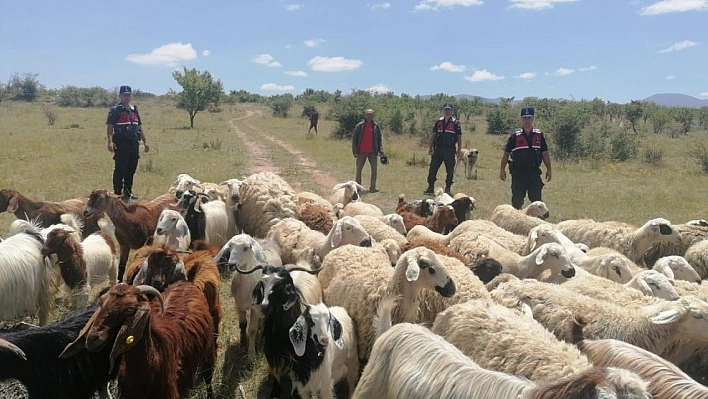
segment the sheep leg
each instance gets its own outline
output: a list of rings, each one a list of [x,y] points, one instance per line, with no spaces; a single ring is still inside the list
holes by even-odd
[[[119,281],[123,281],[124,276],[124,272],[126,267],[127,262],[130,249],[127,245],[121,245],[120,248],[120,259],[118,269],[118,277]]]
[[[109,281],[109,284],[112,286],[117,283],[118,279],[118,259],[113,258],[115,259],[114,260],[111,264],[108,270],[107,276]]]
[[[255,359],[256,355],[256,342],[259,328],[261,324],[262,316],[260,309],[256,306],[251,306],[250,317],[248,324],[248,355],[251,360]],[[245,319],[245,311],[244,313],[244,321]]]

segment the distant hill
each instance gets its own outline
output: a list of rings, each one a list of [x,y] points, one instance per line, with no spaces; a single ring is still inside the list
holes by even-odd
[[[702,100],[689,95],[677,93],[659,93],[646,98],[643,101],[655,103],[662,106],[673,106],[682,107],[699,108],[708,106],[708,100]]]

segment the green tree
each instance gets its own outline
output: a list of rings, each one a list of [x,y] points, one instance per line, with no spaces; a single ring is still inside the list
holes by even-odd
[[[582,151],[580,144],[579,138],[583,123],[583,118],[578,108],[570,105],[566,105],[557,112],[551,123],[555,147],[554,151],[554,155],[560,159],[566,159],[581,155]]]
[[[198,112],[206,109],[210,105],[218,102],[223,94],[223,83],[219,80],[214,80],[210,72],[206,71],[202,72],[184,67],[182,71],[174,71],[172,75],[179,85],[182,87],[183,91],[177,94],[176,101],[177,108],[184,109],[188,112],[190,120],[190,128],[194,128],[194,118]]]
[[[667,110],[661,108],[657,108],[659,109],[654,110],[650,116],[651,121],[653,126],[653,132],[656,134],[660,134],[663,130],[666,125],[670,120],[670,116]]]
[[[636,124],[643,115],[643,105],[641,101],[637,100],[633,100],[625,106],[625,115],[631,124],[632,129],[636,134]]]
[[[388,126],[391,131],[397,134],[401,134],[403,131],[403,114],[400,109],[401,108],[396,107],[396,108],[389,118],[388,122]]]
[[[511,109],[507,107],[496,106],[488,112],[486,116],[487,128],[487,134],[509,134],[514,128],[516,124],[515,119],[511,114]]]
[[[270,106],[272,110],[273,116],[287,118],[289,110],[293,103],[294,99],[291,94],[285,94],[271,97],[271,102]]]
[[[38,78],[37,80],[38,74],[34,73],[26,73],[22,74],[14,73],[10,76],[6,89],[15,100],[21,100],[29,102],[34,101],[37,97],[41,87]]]
[[[676,122],[680,123],[681,127],[681,133],[685,135],[689,132],[692,126],[693,122],[693,113],[691,109],[686,108],[682,108],[678,110],[675,116]]]
[[[698,110],[698,122],[699,126],[705,128],[703,129],[708,128],[708,107],[703,107]],[[0,94],[1,92],[1,87],[0,89]]]

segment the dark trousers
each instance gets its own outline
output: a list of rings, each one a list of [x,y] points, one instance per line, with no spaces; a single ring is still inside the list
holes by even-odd
[[[356,172],[355,181],[359,184],[361,184],[363,167],[368,159],[370,166],[371,170],[370,181],[370,189],[375,189],[377,181],[377,154],[373,153],[364,154],[360,153],[361,154],[357,154],[356,161]]]
[[[436,148],[432,156],[427,181],[432,188],[436,180],[438,171],[443,162],[445,164],[446,174],[446,186],[448,187],[453,184],[454,170],[456,159],[456,149],[454,148]]]
[[[125,191],[132,194],[133,176],[136,171],[139,157],[139,145],[138,141],[119,141],[114,143],[116,147],[113,158],[115,162],[113,177],[113,181],[114,193],[121,195]]]
[[[523,206],[525,197],[528,193],[528,197],[531,202],[542,200],[542,189],[544,185],[542,181],[540,172],[538,169],[533,171],[513,171],[511,180],[512,202],[512,206],[517,209],[521,209]]]

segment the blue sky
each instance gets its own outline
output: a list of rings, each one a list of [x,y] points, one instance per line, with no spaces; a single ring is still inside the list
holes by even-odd
[[[222,1],[79,1],[4,0],[0,30],[0,79],[6,80],[12,72],[35,72],[46,87],[57,88],[65,85],[115,87],[125,84],[158,94],[179,88],[170,73],[181,66],[209,71],[223,82],[226,90],[242,89],[267,95],[288,92],[297,94],[306,88],[349,91],[354,88],[414,94],[448,93],[500,97],[600,98],[621,103],[662,92],[678,92],[708,99],[708,0],[476,0],[358,1],[350,0]]]

